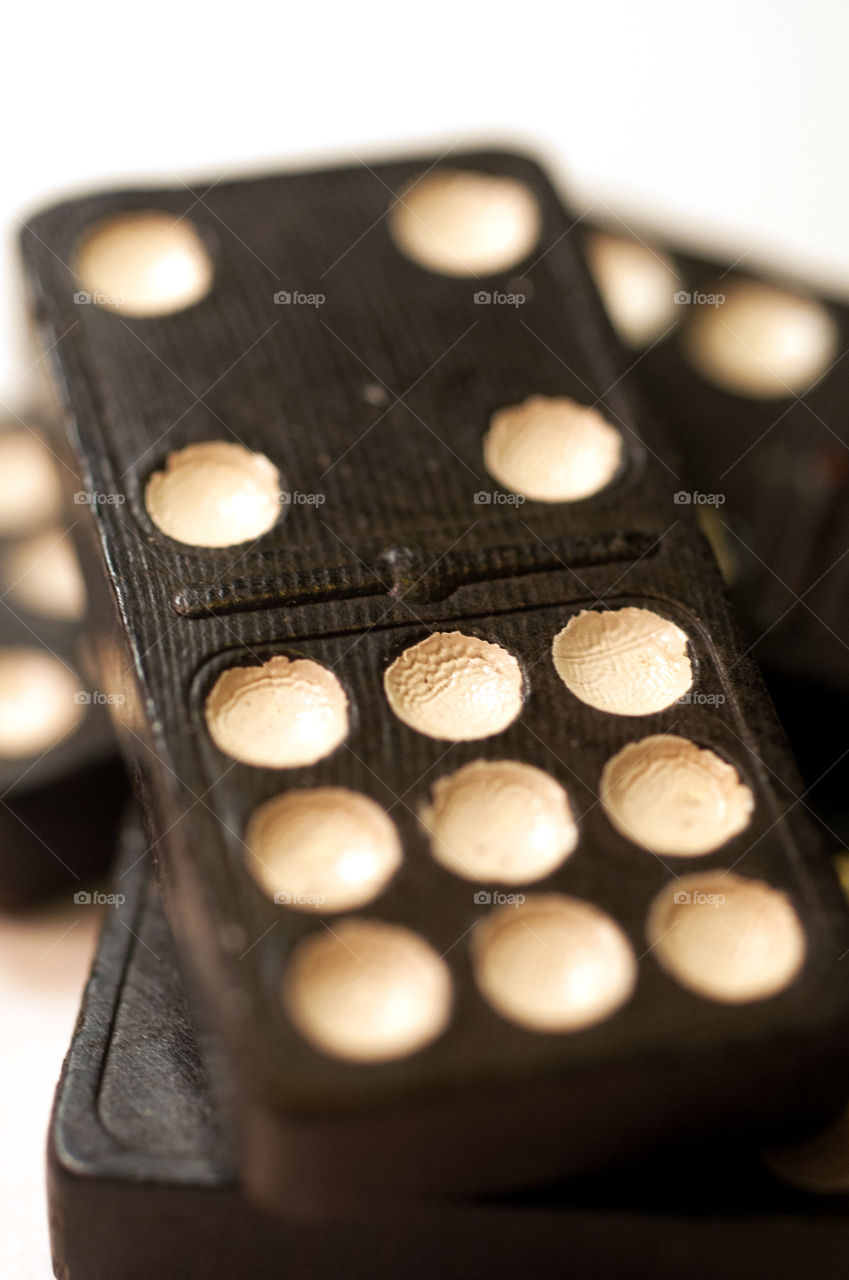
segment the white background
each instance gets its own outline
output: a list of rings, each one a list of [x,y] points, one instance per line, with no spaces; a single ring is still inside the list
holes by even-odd
[[[563,179],[580,208],[600,198],[619,214],[640,214],[675,238],[800,268],[817,280],[849,292],[847,126],[849,122],[849,6],[840,0],[715,0],[701,7],[678,0],[581,4],[430,2],[329,5],[211,4],[181,8],[175,0],[154,0],[137,7],[116,4],[62,5],[19,5],[5,24],[0,92],[4,100],[0,219],[9,241],[0,275],[0,396],[13,397],[23,351],[16,336],[20,299],[12,242],[21,215],[62,193],[119,182],[185,176],[201,178],[320,160],[506,138],[540,151]]]
[[[2,72],[3,128],[0,222],[7,236],[0,271],[0,399],[19,408],[26,347],[20,335],[21,290],[14,262],[14,240],[21,216],[56,197],[91,186],[179,177],[212,179],[265,168],[490,141],[518,144],[537,151],[563,181],[577,208],[598,206],[647,223],[677,240],[791,268],[838,292],[849,294],[849,73],[849,6],[838,0],[807,3],[719,0],[703,6],[648,0],[633,3],[460,5],[452,3],[325,6],[228,4],[179,8],[175,0],[128,6],[109,4],[20,5],[4,18]],[[94,931],[94,918],[63,909],[0,928],[0,1272],[5,1280],[49,1280],[43,1216],[41,1152],[49,1096],[72,1025]]]

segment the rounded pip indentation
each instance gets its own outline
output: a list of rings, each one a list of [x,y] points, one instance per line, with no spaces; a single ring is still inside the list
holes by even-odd
[[[27,532],[56,518],[61,513],[61,489],[57,467],[46,446],[32,432],[21,430],[0,430],[0,536],[12,536]]]
[[[335,912],[357,908],[373,900],[383,889],[402,861],[401,845],[394,825],[382,808],[365,795],[338,787],[319,787],[290,790],[265,802],[252,815],[245,834],[246,864],[255,881],[277,902],[302,911]]]
[[[630,606],[614,610],[582,611],[571,619],[553,640],[552,655],[555,669],[567,688],[584,703],[603,711],[619,715],[648,715],[669,707],[689,691],[692,685],[692,669],[687,650],[687,636],[675,623],[647,609]]]
[[[668,883],[653,901],[647,921],[647,940],[658,963],[681,985],[698,994],[725,1003],[743,1003],[775,995],[790,984],[802,968],[806,953],[805,933],[794,907],[785,893],[761,881],[744,878],[729,872],[713,872],[702,875],[692,874]]]
[[[40,650],[21,647],[0,648],[0,756],[6,758],[25,757],[43,752],[56,744],[77,726],[82,717],[84,700],[78,681],[66,667],[51,655]]]
[[[502,731],[517,717],[522,708],[523,684],[521,671],[515,658],[499,645],[457,631],[433,633],[420,642],[404,650],[384,673],[384,689],[391,709],[400,720],[411,728],[433,738],[454,741],[478,740]]]
[[[458,277],[490,274],[511,268],[524,259],[536,245],[540,232],[540,211],[535,197],[526,185],[514,178],[494,176],[477,171],[464,171],[442,168],[417,179],[402,192],[390,215],[389,228],[398,248],[416,263],[432,271]]]
[[[219,676],[206,700],[205,717],[209,733],[219,749],[241,762],[261,767],[290,768],[310,765],[330,754],[347,736],[349,724],[347,695],[334,673],[313,660],[276,655],[259,666],[231,666]]]
[[[74,256],[74,269],[81,288],[76,300],[87,302],[134,317],[158,316],[181,311],[196,303],[206,295],[212,283],[213,273],[211,260],[194,226],[186,219],[159,211],[147,210],[120,213],[99,221],[82,236]]]
[[[674,298],[681,284],[674,262],[667,255],[638,239],[608,232],[595,231],[587,239],[587,255],[595,281],[612,324],[624,341],[635,349],[644,347],[660,338],[681,317]]]
[[[535,882],[554,871],[576,847],[578,832],[565,791],[555,779],[536,767],[513,760],[486,761],[476,760],[434,783],[431,802],[422,811],[422,824],[429,833],[433,858],[448,870],[470,881],[515,884]]]
[[[626,936],[610,917],[590,903],[557,894],[530,895],[520,906],[504,906],[494,911],[473,931],[471,947],[476,981],[485,998],[502,1017],[532,1031],[552,1033],[574,1031],[603,1021],[629,998],[636,980],[636,961]]]
[[[838,350],[838,333],[830,314],[818,301],[754,280],[742,280],[722,285],[724,301],[718,306],[696,306],[683,333],[683,346],[688,359],[703,377],[731,393],[757,399],[781,398],[802,393],[828,369]]]
[[[296,946],[283,985],[284,1006],[297,1029],[317,1049],[332,1056],[356,1062],[379,1062],[405,1057],[427,1045],[443,1032],[451,1015],[452,985],[447,965],[419,935],[403,927],[374,920],[352,918],[333,925],[333,932],[312,934]]]
[[[79,564],[67,532],[54,527],[19,542],[10,549],[6,559],[5,568],[10,591],[21,604],[34,613],[67,621],[76,621],[82,618],[85,606],[85,586]]]
[[[547,397],[534,395],[521,404],[502,408],[494,414],[483,444],[484,460],[488,473],[506,489],[533,500],[550,503],[579,501],[595,495],[609,484],[620,469],[623,453],[622,437],[597,409],[582,405],[567,397]]]
[[[633,842],[654,853],[696,857],[718,848],[747,827],[754,807],[754,797],[733,766],[712,751],[678,735],[653,735],[629,744],[608,760],[601,775],[600,794],[603,807],[614,828]]]
[[[274,525],[281,511],[280,477],[277,469],[269,459],[238,444],[221,441],[213,441],[190,445],[167,456],[164,470],[156,472],[149,479],[145,493],[146,507],[151,520],[163,533],[181,543],[199,547],[229,547],[258,538]]]

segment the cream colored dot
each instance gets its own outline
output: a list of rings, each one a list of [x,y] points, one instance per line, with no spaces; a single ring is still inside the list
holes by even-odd
[[[658,338],[680,318],[674,299],[675,294],[680,288],[680,281],[674,264],[668,256],[636,239],[606,232],[593,232],[587,242],[587,252],[591,269],[606,309],[615,328],[626,343],[635,348],[644,347]]]
[[[834,323],[825,308],[814,300],[754,281],[740,281],[722,285],[725,301],[720,306],[694,306],[683,335],[684,348],[691,362],[704,377],[725,389],[751,398],[775,398],[802,392],[828,368],[836,355],[838,336]]]
[[[657,712],[673,704],[692,687],[692,670],[687,651],[687,636],[676,624],[649,610],[635,607],[627,607],[617,610],[581,611],[554,637],[552,655],[556,671],[568,689],[583,702],[602,711],[620,715],[645,715]]]
[[[259,666],[231,667],[219,676],[205,703],[206,723],[213,741],[225,753],[244,763],[258,766],[288,768],[309,765],[329,755],[348,734],[348,699],[339,681],[331,671],[310,659],[292,659],[278,654]]]
[[[493,761],[476,760],[434,783],[431,804],[422,809],[422,822],[430,834],[433,856],[443,867],[468,880],[515,884],[533,882],[551,873],[573,851],[579,834],[564,790],[553,778],[538,768],[512,760]]]
[[[785,988],[797,975],[805,960],[806,945],[803,930],[788,896],[762,882],[727,873],[715,872],[682,877],[670,883],[657,895],[650,910],[647,925],[647,940],[659,964],[679,983],[698,994],[728,1003],[742,1003],[767,997]]]
[[[372,900],[383,889],[400,864],[402,854],[396,829],[386,813],[369,797],[337,786],[290,790],[264,803],[252,814],[245,837],[248,869],[263,889],[278,902],[298,910],[328,912],[354,909]]]
[[[193,305],[206,295],[212,282],[212,263],[196,231],[187,219],[156,211],[144,211],[115,215],[93,226],[80,241],[75,258],[75,271],[83,292],[88,294],[92,303],[132,316],[144,317],[174,313]]]
[[[272,527],[280,513],[280,480],[278,471],[267,457],[234,443],[215,441],[192,445],[167,455],[165,470],[153,473],[146,487],[145,500],[150,519],[166,535],[189,545],[207,547],[222,547],[236,545],[259,537]]]
[[[773,1148],[763,1153],[764,1163],[774,1175],[790,1185],[815,1194],[849,1194],[849,1108],[846,1108],[834,1122],[821,1132],[808,1139],[780,1148]]]
[[[36,649],[11,647],[0,650],[0,756],[7,758],[28,756],[43,752],[63,738],[78,724],[83,712],[78,681],[59,661],[47,653]]]
[[[622,437],[597,410],[581,405],[566,397],[532,396],[521,404],[501,409],[493,415],[489,431],[484,438],[484,459],[487,470],[505,488],[531,499],[544,502],[568,502],[589,498],[609,484],[619,469],[622,458]]]
[[[0,430],[0,535],[7,536],[25,532],[56,518],[61,509],[61,488],[56,465],[48,450],[34,434],[26,431]]]
[[[537,201],[527,186],[513,178],[492,176],[480,172],[440,169],[414,182],[401,195],[390,216],[389,227],[398,247],[418,264],[435,271],[454,276],[486,275],[512,267],[526,257],[537,243],[540,231],[540,213]]]
[[[85,605],[85,587],[78,561],[68,536],[62,529],[54,527],[15,544],[9,551],[6,560],[6,576],[10,591],[19,603],[35,613],[63,620],[76,621],[82,618]]]
[[[628,744],[607,762],[601,775],[600,792],[603,808],[614,827],[635,843],[655,853],[694,856],[713,851],[747,827],[755,802],[750,789],[741,781],[734,767],[710,750],[702,748],[685,738],[669,734],[651,736]]]
[[[315,1047],[335,1057],[362,1062],[376,1062],[406,1057],[441,1035],[449,1019],[452,998],[450,974],[445,963],[420,936],[402,927],[373,920],[347,919],[333,925],[333,931],[313,934],[297,945],[284,984],[284,1002],[295,1026]]]
[[[522,675],[516,659],[499,645],[454,631],[436,632],[404,651],[384,673],[384,686],[387,699],[394,714],[412,729],[434,738],[453,741],[475,740],[502,732],[521,712],[523,687]]]
[[[498,1013],[506,1019],[531,1030],[545,1032],[573,1031],[602,1021],[629,998],[636,980],[636,961],[626,937],[610,917],[592,904],[557,894],[531,895],[521,905],[500,907],[475,928],[472,938],[472,960],[479,988]]]

